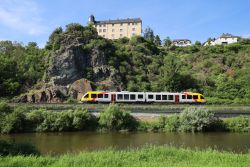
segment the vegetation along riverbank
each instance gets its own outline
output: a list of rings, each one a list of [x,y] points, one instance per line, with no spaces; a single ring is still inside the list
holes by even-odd
[[[40,109],[28,110],[24,107],[17,107],[13,109],[3,102],[0,102],[0,129],[1,133],[35,132],[50,132],[73,131],[125,131],[156,131],[179,132],[195,132],[218,131],[243,132],[250,132],[250,117],[242,116],[232,118],[222,119],[215,117],[214,113],[204,108],[187,108],[179,114],[174,114],[170,116],[161,116],[157,121],[141,121],[133,117],[129,112],[114,104],[107,106],[106,109],[97,116],[91,113],[87,110],[80,107],[72,110],[57,112],[48,111],[44,109]]]
[[[93,166],[98,167],[108,166],[112,167],[123,166],[146,166],[159,166],[170,166],[174,167],[185,166],[187,167],[192,166],[202,166],[206,167],[225,166],[249,166],[250,162],[250,154],[238,154],[227,152],[220,152],[212,150],[203,150],[205,151],[177,148],[166,146],[147,146],[140,149],[135,149],[119,150],[109,149],[98,151],[88,152],[84,152],[77,154],[69,154],[58,156],[25,156],[21,155],[17,156],[10,156],[0,157],[0,166],[17,166],[21,167],[32,166],[61,166],[59,167],[68,166],[84,166],[89,167]]]

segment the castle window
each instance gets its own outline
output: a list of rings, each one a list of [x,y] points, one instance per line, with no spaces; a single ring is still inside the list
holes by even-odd
[[[135,31],[135,28],[132,28],[132,31]]]
[[[106,29],[103,29],[103,32],[106,32]]]
[[[128,27],[130,24],[131,23],[128,23]]]
[[[114,30],[116,29],[112,29],[112,32],[116,31]]]
[[[123,26],[123,23],[120,23],[120,26]]]
[[[112,34],[112,38],[114,38],[114,36],[116,35]]]
[[[111,25],[114,26],[114,24]]]
[[[105,35],[102,36],[105,38]]]
[[[124,29],[120,29],[120,32],[124,31],[122,30]]]
[[[131,24],[134,25],[134,23]]]
[[[106,25],[103,25],[103,27],[106,27]]]
[[[135,33],[132,33],[132,36],[135,36]]]
[[[102,29],[99,29],[99,32],[102,32]]]
[[[120,37],[122,37],[122,34],[120,34]]]

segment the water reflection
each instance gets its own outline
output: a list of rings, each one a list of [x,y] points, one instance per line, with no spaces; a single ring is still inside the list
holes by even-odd
[[[173,145],[177,147],[204,149],[207,148],[214,148],[220,150],[230,151],[237,152],[247,152],[250,148],[250,133],[194,133],[196,134],[188,133],[146,133],[142,132],[134,133],[107,133],[85,132],[68,132],[66,133],[36,133],[16,134],[0,136],[1,139],[20,141],[30,142],[36,145],[39,150],[44,154],[60,154],[69,152],[73,152],[73,153],[86,150],[97,150],[106,148],[110,147],[114,147],[117,149],[124,149],[128,147],[139,147],[143,146],[147,144],[160,145]]]

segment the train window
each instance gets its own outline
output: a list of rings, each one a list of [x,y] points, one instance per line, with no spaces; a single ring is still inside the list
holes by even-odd
[[[130,100],[135,100],[135,94],[130,94]]]
[[[87,94],[83,97],[85,98],[89,98],[89,94]]]
[[[167,100],[167,95],[162,95],[162,100]]]
[[[182,99],[186,99],[186,95],[182,95]]]
[[[156,100],[161,100],[161,95],[156,95]]]
[[[192,95],[187,95],[187,99],[192,99]]]
[[[200,98],[203,99],[205,98],[201,95]]]
[[[125,100],[129,100],[129,94],[124,94],[124,98]]]
[[[138,99],[143,99],[143,94],[138,94]]]
[[[148,95],[148,99],[153,99],[153,95]]]
[[[168,100],[173,100],[173,95],[168,95]]]
[[[98,98],[103,98],[103,94],[98,94]]]
[[[96,98],[97,96],[97,94],[91,94],[91,98]]]
[[[193,99],[198,99],[198,95],[193,95]]]
[[[123,94],[118,94],[117,99],[123,99]]]
[[[106,94],[105,93],[104,98],[108,98],[108,96],[110,95]]]

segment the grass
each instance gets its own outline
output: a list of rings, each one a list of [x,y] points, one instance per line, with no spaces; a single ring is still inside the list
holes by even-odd
[[[58,156],[15,156],[0,157],[0,167],[12,167],[16,166],[21,167],[32,166],[39,167],[43,166],[64,167],[72,166],[76,167],[81,166],[92,167],[102,167],[106,166],[113,167],[121,166],[138,167],[164,167],[168,166],[175,167],[192,167],[196,166],[207,167],[213,167],[218,166],[222,167],[235,166],[239,167],[242,166],[250,166],[250,153],[244,154],[238,154],[227,152],[221,152],[213,150],[195,150],[178,148],[167,146],[148,146],[139,149],[135,149],[119,150],[109,149],[98,151],[88,152],[84,152],[77,154],[69,154]]]

